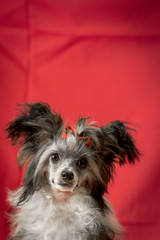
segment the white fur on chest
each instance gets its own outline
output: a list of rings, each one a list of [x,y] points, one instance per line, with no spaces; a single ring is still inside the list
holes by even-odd
[[[17,215],[17,219],[18,227],[16,232],[18,232],[22,229],[26,232],[26,236],[22,239],[27,240],[31,239],[48,240],[83,240],[87,239],[89,232],[93,234],[99,231],[101,226],[100,224],[104,221],[99,209],[96,208],[93,199],[89,196],[85,196],[81,194],[78,194],[72,197],[68,202],[56,203],[48,196],[43,195],[43,194],[40,190],[39,192],[35,192],[31,199],[22,206],[20,211]]]

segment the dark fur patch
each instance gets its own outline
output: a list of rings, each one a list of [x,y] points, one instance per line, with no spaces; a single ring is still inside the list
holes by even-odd
[[[31,156],[36,153],[40,145],[54,138],[54,137],[61,128],[63,126],[63,122],[61,118],[61,116],[54,112],[52,113],[50,108],[48,104],[38,102],[40,103],[34,103],[26,104],[22,105],[22,108],[19,115],[11,122],[9,124],[7,130],[6,128],[7,136],[7,137],[11,139],[11,144],[15,145],[19,143],[22,147],[19,152],[18,156],[18,162],[20,167],[24,165],[25,161]]]
[[[78,132],[78,136],[82,137],[86,136],[92,138],[92,142],[90,146],[91,150],[95,152],[96,156],[95,158],[99,167],[99,171],[100,171],[103,178],[104,182],[99,188],[102,194],[107,190],[107,184],[113,176],[116,162],[121,166],[126,163],[134,164],[137,159],[139,161],[140,153],[134,142],[134,140],[130,133],[133,129],[127,127],[127,123],[120,121],[112,121],[109,125],[103,126],[99,128],[94,125],[87,125],[87,119],[80,118],[77,123],[77,127],[82,131]]]

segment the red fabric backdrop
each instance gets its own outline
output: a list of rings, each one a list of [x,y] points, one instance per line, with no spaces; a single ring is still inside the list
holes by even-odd
[[[75,121],[79,115],[88,116],[94,116],[95,120],[102,124],[118,119],[133,122],[136,126],[137,132],[135,136],[137,143],[143,154],[141,161],[135,167],[129,166],[122,168],[117,168],[117,174],[115,178],[115,183],[110,185],[110,195],[107,196],[114,206],[119,220],[125,226],[126,234],[124,240],[156,240],[160,238],[160,200],[159,187],[160,183],[159,134],[159,115],[160,39],[160,6],[159,1],[133,0],[75,0],[0,0],[0,93],[1,121],[0,126],[3,130],[6,124],[16,115],[15,104],[31,101],[46,101],[67,120]],[[7,219],[4,212],[7,208],[5,201],[6,195],[6,188],[15,189],[20,183],[22,173],[18,169],[16,162],[16,156],[17,148],[9,146],[1,130],[0,159],[0,186],[1,190],[0,199],[0,228],[1,240],[6,239],[8,228]]]

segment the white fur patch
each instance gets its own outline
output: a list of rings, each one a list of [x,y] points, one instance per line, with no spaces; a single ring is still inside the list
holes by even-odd
[[[102,222],[106,228],[115,230],[115,220],[118,226],[118,222],[115,218],[111,213],[104,217],[96,206],[94,201],[91,196],[86,195],[82,192],[75,195],[71,197],[68,201],[61,203],[54,201],[52,197],[41,190],[36,192],[35,192],[33,196],[26,202],[21,206],[18,207],[18,211],[14,217],[14,225],[17,227],[13,235],[15,235],[22,230],[27,233],[23,236],[23,240],[83,240],[87,240],[89,232],[96,235],[100,230]],[[12,203],[16,200],[9,198]]]

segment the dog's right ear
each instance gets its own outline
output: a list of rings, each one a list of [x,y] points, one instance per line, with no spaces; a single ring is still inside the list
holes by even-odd
[[[34,155],[40,145],[52,140],[60,130],[61,129],[63,125],[63,120],[62,122],[61,116],[54,112],[52,112],[49,105],[45,103],[37,102],[38,103],[34,103],[26,104],[22,105],[22,110],[21,110],[19,115],[12,121],[8,124],[8,126],[6,130],[7,134],[7,137],[11,140],[11,144],[13,145],[20,144],[21,148],[19,152],[17,157],[18,159],[19,166],[22,167],[26,161],[28,159],[33,155]]]

